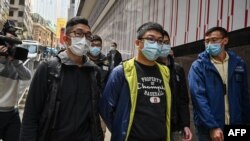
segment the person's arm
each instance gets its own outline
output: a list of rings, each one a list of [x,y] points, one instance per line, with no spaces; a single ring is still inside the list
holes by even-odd
[[[118,64],[122,61],[122,56],[120,52],[119,51],[118,60],[119,63]]]
[[[179,65],[177,66],[176,67],[176,71],[177,71],[180,78],[179,77],[180,83],[180,93],[178,93],[179,99],[179,101],[178,106],[180,108],[176,110],[179,110],[180,119],[180,123],[183,130],[183,140],[186,141],[190,141],[192,138],[192,133],[190,129],[190,118],[189,103],[189,99],[186,79],[184,69]]]
[[[208,101],[206,97],[207,93],[206,92],[205,80],[204,78],[206,77],[204,73],[205,73],[202,65],[201,62],[197,61],[195,61],[192,65],[189,72],[188,76],[188,80],[189,84],[190,92],[194,109],[197,114],[197,115],[203,126],[204,126],[208,129],[214,129],[219,127],[219,125],[216,121],[214,115],[213,115],[209,105]]]
[[[122,70],[122,66],[120,64],[119,68],[117,68],[114,70],[112,72],[109,77],[105,88],[103,93],[101,97],[100,104],[100,113],[103,119],[106,124],[108,129],[112,132],[113,122],[113,121],[115,115],[115,111],[118,99],[119,99],[119,94],[121,93],[121,89],[124,79],[124,75]]]
[[[12,63],[16,69],[16,71],[18,75],[18,79],[23,80],[29,80],[31,77],[31,73],[25,66],[24,67],[22,62],[18,60],[14,60],[13,57],[9,56],[2,56],[0,55],[0,72],[4,71],[6,64],[7,63]],[[0,54],[2,54],[6,53],[8,49],[7,47],[1,45],[0,48]],[[8,71],[4,72],[7,73],[13,73],[8,70]]]
[[[111,52],[109,51],[106,56],[109,61],[111,58]]]
[[[20,141],[36,141],[38,136],[39,131],[39,123],[45,100],[46,97],[48,92],[47,89],[47,64],[43,63],[38,67],[38,68],[32,80],[29,90],[25,105],[25,108],[23,116],[20,134]]]
[[[31,72],[28,68],[24,66],[22,62],[19,60],[13,60],[13,64],[16,68],[17,74],[18,72],[18,78],[21,80],[27,80],[31,79]]]
[[[250,111],[249,113],[250,109],[250,94],[248,90],[248,79],[249,79],[248,77],[246,63],[243,63],[244,71],[245,69],[243,79],[242,92],[243,90],[242,95],[242,111],[243,109],[242,114],[244,124],[250,125]]]
[[[183,128],[186,127],[190,127],[190,118],[189,103],[189,99],[186,79],[185,74],[183,67],[179,66],[178,65],[176,71],[178,72],[178,76],[181,78],[179,78],[180,82],[180,90],[179,92],[181,93],[178,93],[179,101],[178,105],[179,109],[177,110],[181,111],[179,113],[180,117],[181,125]]]
[[[7,52],[7,47],[0,45],[0,68],[0,73],[4,70],[5,66],[5,65],[7,62],[7,58],[3,55],[1,55],[1,54],[5,54],[3,53]]]

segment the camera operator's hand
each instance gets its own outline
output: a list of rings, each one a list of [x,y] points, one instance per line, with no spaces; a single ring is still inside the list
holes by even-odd
[[[0,45],[0,53],[7,53],[8,48],[4,46]]]
[[[0,55],[1,53],[8,54],[7,49],[8,51],[8,47],[6,47],[2,45],[0,45]],[[7,57],[9,61],[13,61],[15,59],[11,56],[7,56]]]

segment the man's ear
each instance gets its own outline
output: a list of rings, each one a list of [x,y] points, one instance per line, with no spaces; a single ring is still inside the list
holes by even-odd
[[[71,46],[71,39],[67,36],[63,36],[63,40],[65,43],[65,44],[69,46],[70,44]]]
[[[137,39],[135,41],[135,46],[138,48],[140,48],[140,45],[141,41]]]
[[[228,44],[229,40],[228,36],[227,38],[226,36],[223,41],[224,46]]]

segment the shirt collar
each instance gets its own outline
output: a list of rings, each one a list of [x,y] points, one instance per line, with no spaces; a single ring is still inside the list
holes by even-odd
[[[227,62],[229,60],[229,56],[227,52],[226,51],[226,56],[224,60],[222,61],[224,62],[221,62],[215,59],[211,56],[210,59],[214,64],[221,64]]]

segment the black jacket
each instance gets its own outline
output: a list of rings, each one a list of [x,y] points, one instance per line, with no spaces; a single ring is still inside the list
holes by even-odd
[[[108,61],[107,57],[103,54],[101,53],[96,60],[92,60],[99,68],[99,69],[101,76],[101,86],[102,90],[103,90],[106,84],[110,71],[109,61]],[[91,55],[89,53],[88,55],[90,56],[90,60],[91,59]]]
[[[187,88],[185,74],[183,67],[176,63],[175,63],[173,58],[169,55],[168,58],[168,66],[170,70],[170,85],[172,97],[172,104],[171,123],[171,131],[177,131],[184,130],[182,129],[186,126],[189,127],[190,125],[190,120],[189,101],[188,90]]]
[[[75,141],[82,140],[87,138],[81,133],[85,132],[90,140],[85,141],[103,141],[103,133],[100,125],[100,121],[98,109],[98,105],[100,92],[100,85],[98,85],[99,80],[98,73],[96,66],[87,66],[80,68],[76,66],[70,65],[66,65],[62,64],[62,66],[60,78],[61,78],[58,95],[58,99],[60,102],[60,106],[54,129],[50,131],[50,136],[48,141],[56,140],[57,141],[69,141],[67,140]],[[37,141],[39,136],[39,123],[43,109],[46,103],[46,97],[49,92],[48,79],[48,68],[46,63],[42,63],[38,68],[31,83],[28,95],[26,102],[21,129],[20,141]],[[88,97],[90,100],[83,100]],[[86,79],[80,79],[86,77]]]
[[[122,58],[121,53],[117,50],[113,51],[115,52],[114,61],[114,67],[115,67],[120,64],[120,63],[122,60]],[[109,52],[107,55],[108,60],[110,65],[111,65],[112,61],[112,50],[110,51]],[[113,69],[112,67],[111,69]]]

